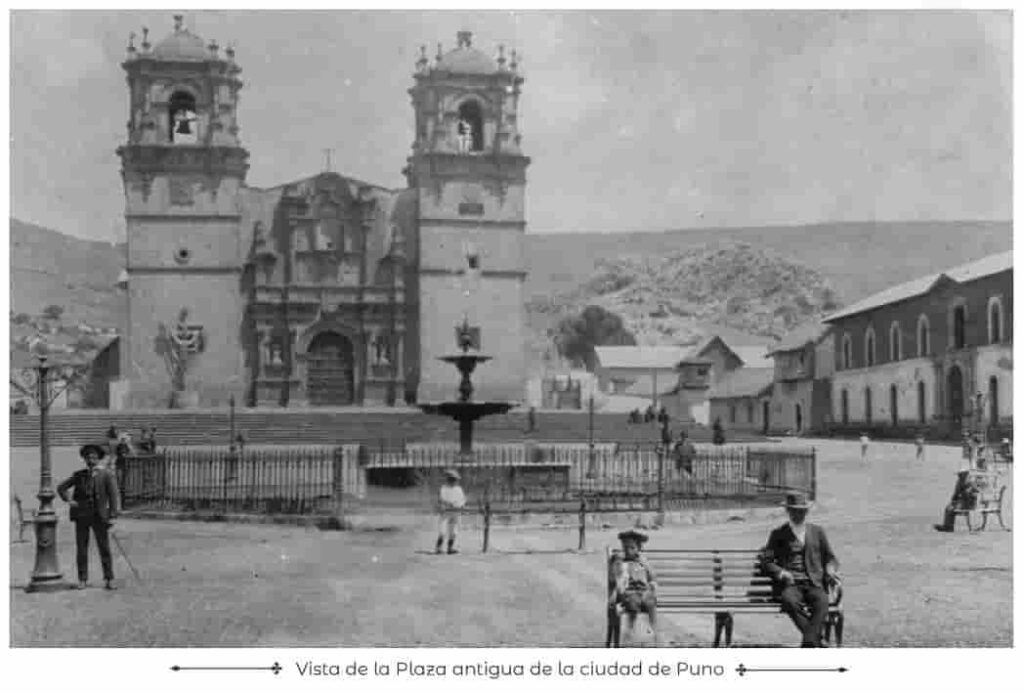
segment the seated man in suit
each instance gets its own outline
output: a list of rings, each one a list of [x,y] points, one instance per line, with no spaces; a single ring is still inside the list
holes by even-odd
[[[785,506],[789,518],[788,522],[772,531],[762,554],[763,568],[773,581],[773,594],[780,600],[783,611],[788,614],[802,634],[802,647],[823,647],[822,634],[829,607],[828,587],[831,582],[838,582],[838,561],[822,528],[805,521],[811,504],[803,493],[792,493],[787,495]]]

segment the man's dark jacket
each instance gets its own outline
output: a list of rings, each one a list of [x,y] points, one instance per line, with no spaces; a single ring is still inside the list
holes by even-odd
[[[831,565],[834,570],[838,570],[839,563],[831,548],[824,530],[818,525],[807,523],[804,546],[804,563],[809,578],[814,585],[827,591],[825,584],[825,567]],[[779,574],[790,565],[790,548],[795,536],[788,522],[772,531],[762,554],[762,565],[766,574],[773,579],[773,591],[777,597],[785,586],[779,578]]]
[[[114,475],[104,468],[97,468],[95,479],[95,504],[89,496],[88,489],[90,470],[86,469],[79,470],[58,486],[57,492],[64,501],[68,501],[68,489],[74,489],[70,498],[78,504],[70,509],[70,520],[75,521],[90,521],[96,519],[106,522],[116,517],[120,509],[120,498]]]

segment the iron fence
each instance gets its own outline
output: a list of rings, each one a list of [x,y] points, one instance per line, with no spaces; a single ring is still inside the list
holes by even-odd
[[[816,491],[816,458],[814,450],[762,450],[739,446],[701,446],[690,460],[679,461],[652,446],[601,444],[590,448],[587,444],[489,445],[474,450],[472,462],[460,460],[455,446],[412,446],[401,452],[369,451],[364,465],[370,470],[405,471],[404,484],[419,491],[416,505],[432,509],[443,480],[443,470],[450,467],[460,471],[462,488],[475,505],[527,510],[537,504],[574,513],[583,500],[589,511],[636,509],[664,509],[692,505],[698,500],[712,506],[717,501],[775,502],[791,491],[803,491],[813,497]]]
[[[357,446],[324,447],[248,448],[240,452],[225,448],[166,448],[155,454],[128,457],[117,471],[122,492],[122,504],[126,510],[205,511],[227,513],[286,514],[340,514],[342,501],[365,491],[365,481],[358,467]]]

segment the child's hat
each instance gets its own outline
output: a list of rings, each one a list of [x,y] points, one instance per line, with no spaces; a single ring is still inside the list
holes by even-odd
[[[459,473],[453,469],[448,469],[444,471],[444,476],[449,479],[453,479],[457,481],[461,478]]]
[[[648,541],[649,537],[645,534],[635,529],[631,529],[620,532],[617,537],[621,541],[625,541],[631,539],[635,541],[639,544],[642,544]]]

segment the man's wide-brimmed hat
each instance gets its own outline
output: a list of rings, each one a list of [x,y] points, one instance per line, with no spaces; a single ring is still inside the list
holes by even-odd
[[[798,493],[793,493],[787,494],[786,499],[783,505],[788,509],[809,509],[813,504],[808,498],[806,494],[797,492]]]
[[[618,538],[620,541],[633,540],[640,544],[645,543],[649,538],[647,535],[635,529],[630,529],[619,533]]]
[[[449,479],[460,480],[461,477],[457,470],[452,469],[448,469],[444,471],[444,476]]]
[[[98,459],[103,459],[105,456],[105,449],[99,445],[93,444],[86,444],[81,447],[79,453],[81,458],[85,458],[87,453],[92,452],[96,455]]]

